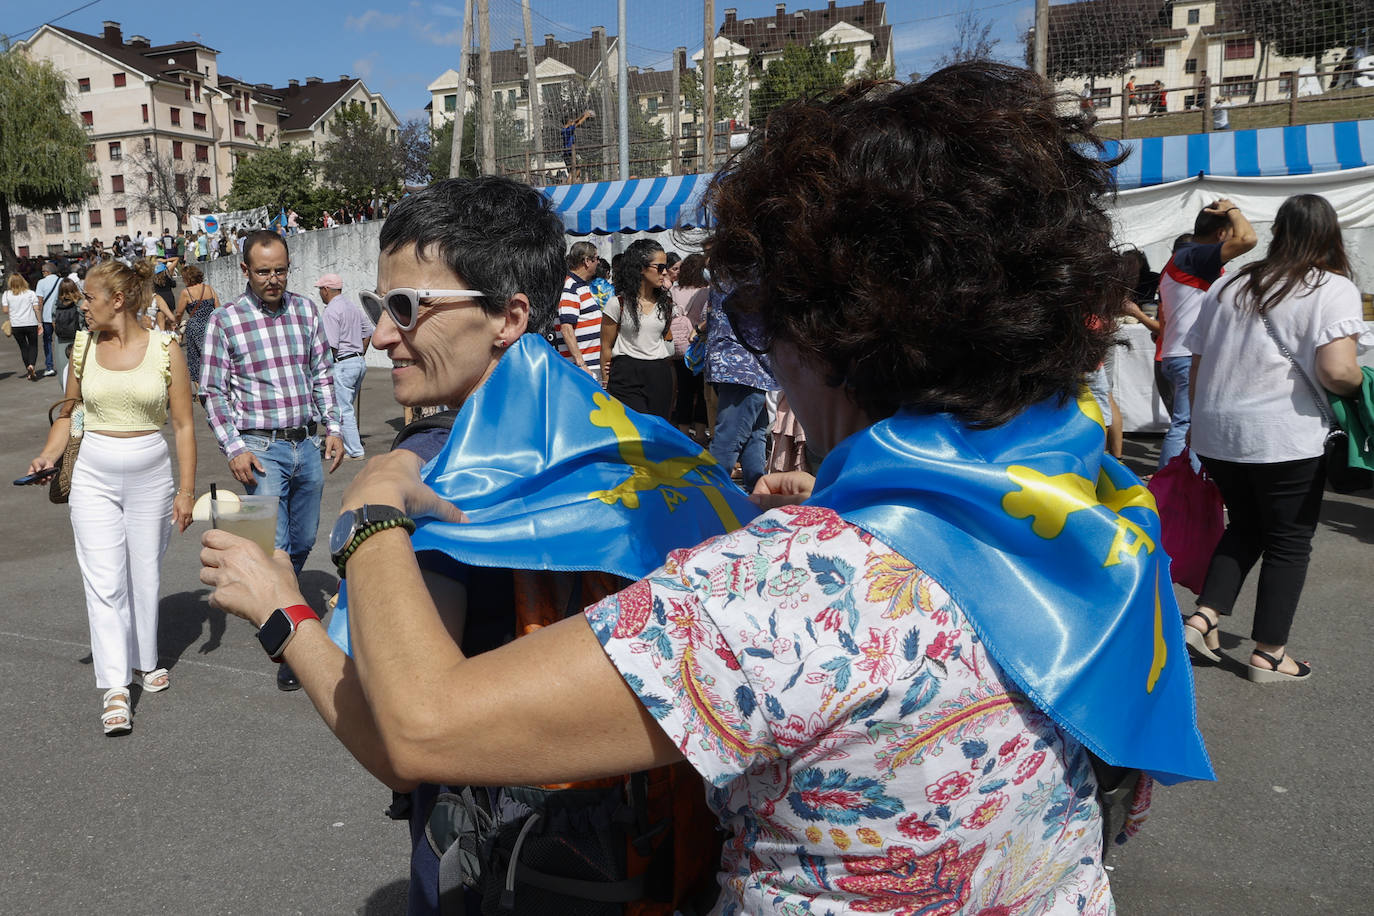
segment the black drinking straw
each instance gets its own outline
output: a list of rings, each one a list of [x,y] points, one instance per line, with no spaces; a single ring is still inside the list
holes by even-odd
[[[212,482],[210,485],[211,504],[211,516],[212,528],[217,528],[217,489],[216,484]]]

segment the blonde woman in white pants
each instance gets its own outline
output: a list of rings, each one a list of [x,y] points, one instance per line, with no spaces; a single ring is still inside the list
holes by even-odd
[[[129,686],[136,680],[146,693],[164,690],[170,685],[168,670],[159,667],[156,641],[161,562],[173,524],[183,532],[190,523],[196,462],[189,376],[182,351],[171,335],[144,328],[138,318],[151,297],[152,268],[143,260],[130,267],[108,260],[91,271],[86,280],[83,311],[89,331],[79,333],[74,344],[66,390],[69,401],[62,417],[53,425],[43,451],[28,467],[31,474],[56,466],[71,433],[70,407],[83,402],[84,437],[73,473],[69,502],[77,556],[83,577],[97,687],[103,690],[101,720],[105,735],[127,733],[133,725]],[[176,442],[179,488],[174,485],[168,447],[160,431],[170,416]]]

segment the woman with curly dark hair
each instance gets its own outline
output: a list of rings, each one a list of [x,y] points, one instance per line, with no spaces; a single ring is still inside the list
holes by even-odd
[[[756,499],[774,508],[739,530],[672,554],[658,571],[586,611],[469,662],[454,653],[412,670],[414,678],[459,701],[428,707],[460,741],[434,741],[424,728],[394,754],[422,777],[499,783],[511,774],[540,783],[626,772],[685,758],[709,782],[708,801],[727,833],[714,914],[789,911],[1111,913],[1113,904],[1102,859],[1103,822],[1094,756],[1171,781],[1212,775],[1195,723],[1190,671],[1151,500],[1137,478],[1104,453],[1101,417],[1081,381],[1102,360],[1121,299],[1102,199],[1110,190],[1109,165],[1094,155],[1088,122],[1030,71],[983,62],[955,65],[913,85],[859,84],[826,101],[795,101],[773,112],[742,153],[716,176],[708,198],[717,223],[708,254],[728,312],[751,315],[741,344],[767,352],[822,464],[815,480],[800,472],[763,477]],[[692,470],[649,457],[628,499],[685,498],[663,480],[691,480]],[[412,555],[405,537],[379,535],[370,562],[389,569]],[[393,497],[420,511],[436,498],[416,480],[396,480]],[[388,582],[388,599],[427,608],[423,587]]]
[[[673,351],[671,325],[673,301],[669,291],[668,258],[662,246],[650,239],[640,239],[630,244],[616,266],[614,277],[615,296],[609,299],[604,307],[601,326],[601,372],[608,392],[636,411],[666,418],[671,417],[674,395]]]

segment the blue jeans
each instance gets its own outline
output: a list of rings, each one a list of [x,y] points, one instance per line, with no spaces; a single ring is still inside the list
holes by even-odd
[[[313,435],[298,444],[280,439],[269,440],[260,436],[244,435],[242,440],[266,471],[254,483],[246,488],[250,494],[278,495],[281,502],[277,516],[276,547],[287,552],[297,573],[301,571],[316,539],[320,518],[320,508],[324,479],[319,438]]]
[[[336,403],[340,415],[344,448],[347,455],[354,457],[363,457],[364,451],[359,434],[355,406],[356,399],[367,369],[364,357],[359,356],[335,362],[331,373]]]
[[[746,492],[751,492],[757,481],[764,473],[766,440],[768,421],[766,394],[763,390],[732,383],[717,383],[718,402],[715,432],[709,450],[713,458],[729,473],[738,460],[743,472]]]
[[[54,370],[54,359],[53,355],[54,337],[54,328],[52,322],[42,321],[43,333],[43,344],[45,363],[45,370]]]
[[[1158,465],[1162,469],[1170,460],[1183,452],[1190,425],[1190,408],[1189,375],[1192,360],[1191,356],[1165,357],[1160,363],[1162,374],[1172,388],[1172,402],[1169,428],[1162,442]]]

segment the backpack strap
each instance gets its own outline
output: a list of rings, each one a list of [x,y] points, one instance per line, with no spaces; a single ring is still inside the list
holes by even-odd
[[[447,410],[439,413],[417,419],[400,430],[393,440],[389,450],[394,450],[403,442],[412,436],[422,432],[434,429],[451,430],[458,411],[454,410]]]

